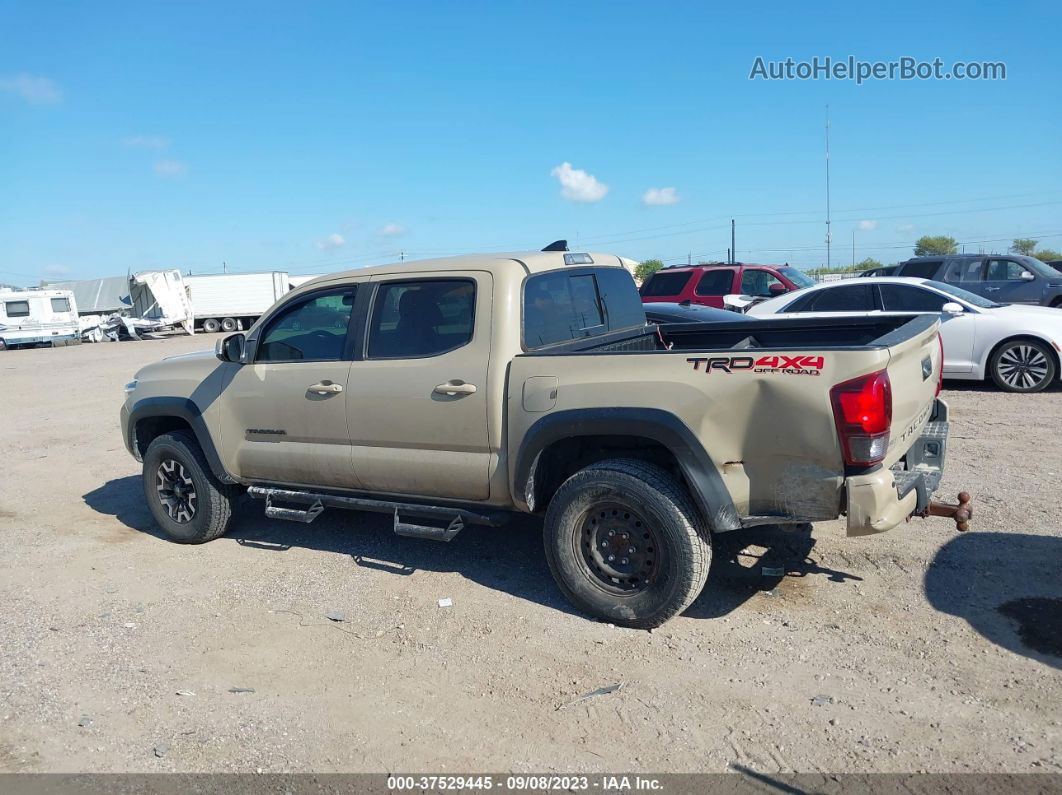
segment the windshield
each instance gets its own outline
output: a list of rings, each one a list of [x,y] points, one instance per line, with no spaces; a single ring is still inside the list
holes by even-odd
[[[788,267],[779,268],[779,272],[799,288],[804,288],[816,285],[815,280],[804,273],[794,268]]]
[[[1019,256],[1015,258],[1031,271],[1041,276],[1054,279],[1058,277],[1059,272],[1047,264],[1036,258],[1027,256]]]
[[[996,303],[970,292],[947,284],[935,281],[926,281],[927,285],[931,286],[935,289],[948,294],[980,308],[997,308],[1002,306],[1002,304]]]

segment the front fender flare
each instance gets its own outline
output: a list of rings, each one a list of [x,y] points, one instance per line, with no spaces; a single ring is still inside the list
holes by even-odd
[[[135,436],[135,428],[141,420],[154,417],[176,417],[188,423],[214,474],[222,482],[231,484],[238,482],[225,469],[197,404],[189,398],[173,396],[155,396],[136,401],[128,412],[128,417],[123,416],[123,434],[127,449],[139,459]],[[127,412],[123,407],[123,415]]]

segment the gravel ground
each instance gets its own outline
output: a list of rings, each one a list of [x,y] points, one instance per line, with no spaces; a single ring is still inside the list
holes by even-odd
[[[966,489],[975,494],[975,530],[959,536],[947,520],[916,521],[881,536],[846,540],[840,521],[817,524],[811,536],[762,530],[743,551],[719,544],[708,589],[685,615],[649,634],[590,621],[569,609],[548,575],[535,522],[524,517],[503,529],[469,528],[448,545],[395,537],[387,517],[329,511],[310,527],[265,521],[259,503],[244,504],[229,536],[201,547],[179,546],[158,537],[141,498],[139,466],[123,449],[117,420],[123,385],[143,363],[214,342],[177,336],[167,340],[0,353],[0,601],[0,771],[392,771],[724,771],[738,765],[766,772],[1062,772],[1062,638],[1062,519],[1062,389],[1016,397],[982,385],[947,388],[953,421],[944,496]],[[785,577],[762,577],[759,562],[785,566]],[[579,700],[589,692],[619,684],[620,689]]]

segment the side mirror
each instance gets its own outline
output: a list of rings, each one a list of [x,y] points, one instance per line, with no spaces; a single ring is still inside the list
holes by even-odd
[[[774,282],[769,285],[768,290],[769,294],[774,297],[787,293],[789,289],[783,284],[778,282]]]
[[[236,333],[218,340],[215,346],[215,354],[218,359],[224,362],[236,363],[240,363],[245,347],[245,335],[241,333]]]
[[[959,315],[964,313],[964,307],[960,304],[956,302],[947,302],[942,307],[942,313],[952,315]]]
[[[1031,281],[1035,280],[1035,275],[1028,271],[1023,271],[1020,278],[1024,281]]]

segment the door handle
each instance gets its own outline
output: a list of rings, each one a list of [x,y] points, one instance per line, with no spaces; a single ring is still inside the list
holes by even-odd
[[[477,393],[477,386],[455,379],[448,382],[435,386],[433,391],[438,394],[443,394],[451,396]]]
[[[326,394],[339,393],[343,391],[343,386],[335,383],[330,383],[320,382],[310,386],[306,391],[321,394]]]
[[[986,291],[997,291],[1001,289],[1002,288],[998,287],[988,286],[990,287],[985,287]]]

